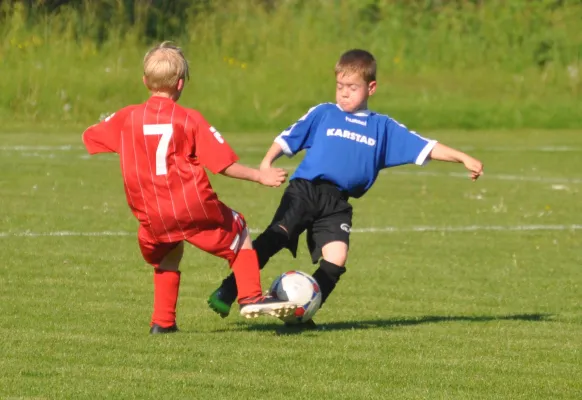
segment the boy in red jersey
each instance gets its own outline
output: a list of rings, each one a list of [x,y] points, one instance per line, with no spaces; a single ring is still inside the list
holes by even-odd
[[[296,306],[291,303],[262,295],[258,262],[243,216],[220,202],[209,181],[205,169],[233,178],[257,182],[265,186],[278,187],[286,180],[285,170],[275,168],[263,170],[252,169],[237,163],[238,158],[216,129],[209,124],[198,111],[176,105],[188,76],[188,64],[180,48],[165,42],[151,49],[145,56],[143,82],[152,95],[144,104],[126,106],[100,123],[90,127],[83,133],[83,141],[90,154],[113,152],[119,154],[124,186],[128,205],[139,222],[138,237],[140,249],[145,260],[154,267],[154,306],[150,334],[177,332],[176,309],[180,280],[179,264],[182,258],[184,241],[228,261],[236,279],[239,296],[240,314],[247,318],[268,315],[281,317],[292,313]]]

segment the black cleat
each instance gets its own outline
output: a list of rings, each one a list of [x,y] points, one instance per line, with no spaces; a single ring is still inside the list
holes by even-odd
[[[316,330],[319,328],[318,327],[312,319],[309,319],[308,321],[300,323],[292,323],[286,322],[284,326],[287,328],[297,330]]]
[[[178,328],[176,324],[173,325],[169,327],[162,327],[157,324],[153,324],[155,325],[152,325],[150,330],[150,334],[162,334],[173,333],[178,331]]]

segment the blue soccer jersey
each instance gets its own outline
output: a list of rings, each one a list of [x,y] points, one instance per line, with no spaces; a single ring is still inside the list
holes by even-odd
[[[312,181],[322,179],[332,182],[341,190],[347,192],[351,197],[359,198],[371,187],[381,169],[407,164],[423,165],[437,142],[422,137],[407,128],[390,117],[366,110],[353,113],[344,112],[338,105],[331,103],[324,103],[310,109],[301,119],[280,134],[275,140],[287,156],[292,156],[302,150],[307,149],[306,155],[290,179],[300,178]]]

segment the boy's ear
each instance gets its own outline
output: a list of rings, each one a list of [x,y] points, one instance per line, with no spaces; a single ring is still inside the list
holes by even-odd
[[[177,91],[179,91],[179,92],[183,90],[185,82],[184,83],[184,79],[179,79],[177,85]]]
[[[368,84],[368,91],[370,96],[374,94],[376,90],[377,86],[377,82],[375,81],[373,81]]]
[[[143,84],[147,87],[147,83],[145,75],[142,77]]]

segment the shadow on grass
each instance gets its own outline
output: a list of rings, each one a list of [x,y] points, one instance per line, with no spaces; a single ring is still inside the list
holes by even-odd
[[[385,329],[389,329],[406,326],[413,326],[425,324],[449,322],[473,322],[510,321],[551,321],[552,314],[547,314],[534,313],[530,314],[518,314],[494,316],[434,316],[404,317],[399,318],[355,321],[345,321],[324,323],[318,324],[316,329],[302,329],[298,326],[287,327],[279,323],[255,324],[249,324],[242,322],[237,323],[241,329],[252,331],[273,331],[279,335],[290,335],[314,332],[320,332],[350,330]]]

